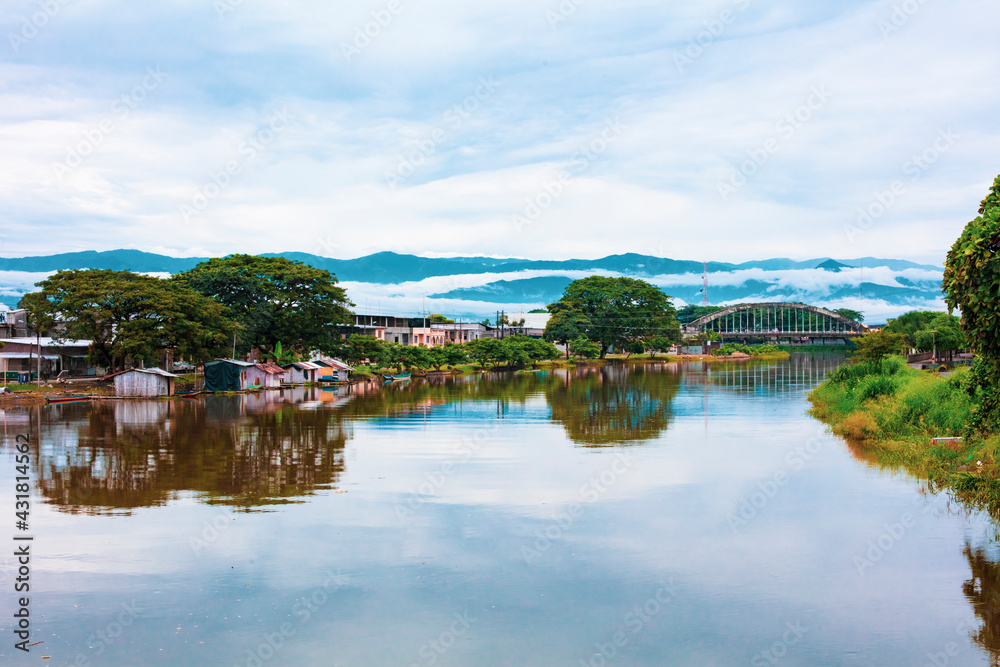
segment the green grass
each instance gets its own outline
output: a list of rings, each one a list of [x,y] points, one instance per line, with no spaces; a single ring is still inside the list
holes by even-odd
[[[969,369],[961,369],[946,377],[906,366],[901,358],[891,357],[878,364],[867,362],[845,365],[830,374],[827,380],[811,392],[812,414],[831,426],[833,432],[844,437],[859,457],[880,466],[904,469],[943,488],[952,488],[960,497],[974,505],[987,508],[996,515],[1000,513],[1000,434],[986,435],[972,433],[968,425],[977,406],[975,398],[966,391]],[[931,438],[962,437],[962,442],[949,447],[933,445]]]

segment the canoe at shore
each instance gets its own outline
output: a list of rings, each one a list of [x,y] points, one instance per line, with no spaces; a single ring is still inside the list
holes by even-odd
[[[58,403],[66,403],[90,400],[94,396],[93,392],[86,394],[67,395],[57,396],[51,396],[45,395],[46,402],[51,404]]]

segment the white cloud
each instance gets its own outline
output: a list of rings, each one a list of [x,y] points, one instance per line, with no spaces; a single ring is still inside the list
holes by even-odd
[[[237,251],[316,250],[321,240],[343,257],[386,249],[422,254],[480,254],[561,258],[664,249],[670,257],[738,261],[778,256],[893,256],[939,263],[993,180],[1000,135],[994,124],[1000,92],[982,84],[1000,75],[1000,48],[990,31],[998,7],[983,0],[928,3],[897,32],[882,38],[877,22],[891,14],[891,3],[854,1],[825,7],[799,1],[773,9],[751,4],[681,72],[672,58],[730,3],[584,5],[553,29],[544,13],[559,4],[519,1],[495,5],[400,1],[403,8],[350,64],[340,49],[386,2],[244,2],[221,18],[205,3],[177,0],[145,8],[107,0],[67,9],[0,68],[6,84],[0,93],[0,254],[8,256],[123,247],[214,255]],[[239,145],[281,107],[294,115],[287,131],[245,163],[233,183],[188,224],[178,212],[226,162],[240,157]],[[610,120],[618,119],[627,129],[572,179],[562,195],[522,234],[510,220]],[[116,126],[71,175],[57,179],[51,166],[110,116]],[[447,134],[399,190],[386,189],[384,176],[436,129]],[[900,178],[907,189],[864,235],[846,233],[862,207]],[[749,156],[777,136],[779,147],[736,193],[724,201],[717,190]],[[114,116],[111,106],[140,82],[147,67],[160,67],[167,77],[126,118]],[[930,146],[941,128],[951,128],[960,139],[912,181],[905,164]],[[833,95],[788,137],[776,129],[779,121],[801,108],[817,85]],[[444,115],[475,93],[480,77],[492,77],[501,85],[453,128]],[[18,1],[0,19],[0,27],[14,29],[34,4]]]

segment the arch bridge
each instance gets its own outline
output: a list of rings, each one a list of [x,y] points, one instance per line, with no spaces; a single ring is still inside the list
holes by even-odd
[[[768,338],[772,339],[789,338],[849,338],[862,335],[867,331],[867,326],[828,310],[810,305],[794,303],[767,302],[732,305],[700,318],[682,326],[682,332],[687,337],[711,331],[717,332],[725,338]]]

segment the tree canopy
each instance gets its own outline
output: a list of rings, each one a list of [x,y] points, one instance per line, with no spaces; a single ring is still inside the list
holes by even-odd
[[[24,296],[20,304],[43,329],[51,329],[54,320],[65,320],[64,338],[93,340],[88,354],[90,362],[114,370],[123,369],[127,359],[156,364],[163,349],[174,349],[186,358],[201,360],[216,356],[224,350],[234,327],[222,305],[177,282],[125,271],[99,270],[67,270],[59,272],[36,284],[42,290]]]
[[[1000,181],[999,175],[994,181],[986,197],[981,203],[978,216],[967,224],[962,233],[947,254],[943,284],[949,311],[959,309],[962,315],[961,328],[976,354],[970,390],[979,393],[980,407],[973,416],[973,428],[985,432],[996,432],[1000,427],[1000,301],[997,297],[1000,292]]]
[[[353,304],[330,272],[283,258],[246,255],[233,255],[223,258],[213,258],[175,276],[175,280],[227,306],[233,319],[239,324],[237,349],[245,353],[256,347],[265,352],[272,350],[278,341],[301,351],[316,349],[333,354],[341,348],[335,325],[350,324]]]
[[[528,365],[536,366],[539,361],[559,357],[559,351],[550,343],[520,335],[514,335],[503,339],[489,338],[482,338],[470,341],[462,346],[467,352],[470,358],[484,368],[489,365],[496,369],[502,367],[522,368]]]
[[[623,348],[628,341],[663,335],[679,338],[680,330],[675,316],[676,312],[669,297],[654,285],[641,280],[623,277],[590,276],[573,282],[567,286],[562,298],[548,308],[552,314],[545,331],[546,340],[573,340],[582,335],[601,346],[600,355],[603,359],[611,346]]]
[[[931,321],[927,327],[916,332],[912,338],[914,344],[919,350],[928,351],[935,348],[939,351],[951,351],[963,349],[968,346],[964,334],[961,330],[960,319],[956,316],[945,313],[940,313]]]
[[[931,323],[938,317],[947,313],[941,311],[911,311],[889,321],[886,329],[891,332],[905,335],[912,346],[916,346],[916,338],[917,332],[932,329]]]
[[[689,304],[677,311],[676,318],[680,324],[688,324],[695,320],[723,309],[723,306],[701,306],[693,304]]]
[[[861,311],[845,308],[840,308],[832,311],[854,322],[863,323],[864,319],[864,315]]]
[[[900,353],[906,344],[905,336],[883,329],[876,332],[868,333],[853,340],[858,350],[851,356],[855,362],[864,361],[879,363],[886,356]]]
[[[943,286],[949,310],[960,309],[962,314],[962,327],[976,352],[994,362],[1000,359],[1000,301],[997,297],[1000,291],[1000,177],[998,175],[979,209],[979,216],[967,224],[959,238],[948,252],[945,267]]]

